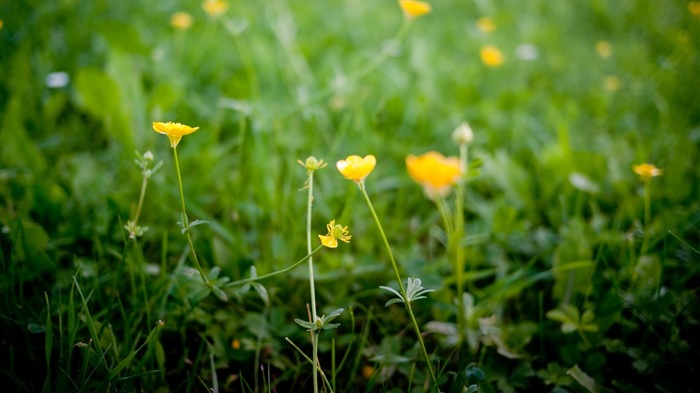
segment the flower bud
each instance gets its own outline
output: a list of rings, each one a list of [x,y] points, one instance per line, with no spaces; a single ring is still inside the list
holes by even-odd
[[[467,122],[462,122],[454,131],[452,135],[453,140],[458,144],[462,145],[463,144],[469,144],[473,141],[474,137],[473,132],[471,128]]]
[[[154,157],[151,151],[150,150],[143,154],[143,156],[144,160],[148,162],[153,161]]]

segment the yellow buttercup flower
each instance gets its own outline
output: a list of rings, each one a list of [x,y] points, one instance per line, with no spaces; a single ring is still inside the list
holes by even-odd
[[[477,27],[481,32],[488,33],[494,31],[496,27],[495,24],[491,18],[487,17],[482,17],[477,20]]]
[[[193,19],[191,15],[185,12],[177,12],[171,16],[171,26],[177,29],[181,30],[185,30],[189,28],[193,24]]]
[[[481,59],[484,64],[490,67],[497,67],[503,64],[504,58],[500,50],[493,46],[486,46],[481,49],[480,54]]]
[[[206,0],[202,3],[202,7],[208,15],[213,16],[217,16],[223,14],[228,8],[228,2],[225,0]]]
[[[356,155],[350,155],[344,160],[337,161],[336,166],[339,172],[347,179],[355,181],[357,183],[361,183],[373,170],[376,165],[376,158],[372,155],[368,155],[363,158]]]
[[[619,89],[621,85],[620,79],[616,76],[613,75],[605,77],[603,85],[605,89],[605,90],[613,92],[619,90]]]
[[[652,177],[660,176],[663,174],[663,170],[660,169],[651,164],[643,163],[644,164],[636,165],[632,168],[636,174],[638,174],[643,181],[648,181]]]
[[[237,350],[239,350],[241,347],[241,343],[239,339],[236,338],[232,340],[231,345],[232,349]]]
[[[194,132],[200,128],[198,127],[192,127],[178,123],[170,122],[165,123],[163,122],[153,122],[153,129],[157,132],[165,135],[169,138],[172,148],[176,148],[182,137],[183,136]]]
[[[691,14],[695,16],[700,16],[700,1],[692,1],[688,3],[688,9]]]
[[[431,151],[420,156],[410,155],[406,157],[406,165],[410,176],[423,187],[428,197],[433,198],[446,195],[454,184],[459,180],[462,174],[459,158],[455,157],[446,157],[436,151]]]
[[[348,228],[335,223],[335,220],[331,220],[327,227],[328,232],[327,235],[318,235],[320,239],[322,244],[326,247],[331,248],[336,248],[338,245],[338,239],[349,244],[351,237],[348,233]]]
[[[608,41],[598,41],[595,46],[595,49],[598,55],[603,58],[608,58],[612,55],[613,51],[612,46]]]
[[[399,4],[405,15],[408,19],[412,19],[426,14],[431,11],[431,5],[427,2],[415,0],[399,0]]]

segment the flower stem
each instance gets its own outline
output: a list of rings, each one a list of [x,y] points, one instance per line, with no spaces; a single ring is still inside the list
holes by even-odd
[[[647,250],[648,246],[648,239],[650,224],[650,215],[651,217],[650,208],[650,199],[651,201],[650,192],[650,188],[651,182],[649,178],[644,181],[644,218],[643,241],[641,251],[641,255],[645,254]]]
[[[225,286],[226,287],[234,286],[260,280],[274,276],[285,273],[293,269],[298,266],[304,262],[324,246],[320,245],[311,252],[298,261],[286,268],[276,271],[260,276],[239,280],[227,283]]]
[[[311,235],[312,215],[313,193],[313,170],[308,170],[308,191],[307,214],[307,252],[311,255]],[[315,296],[315,289],[313,263],[313,258],[309,256],[308,261],[311,308],[312,313],[310,322],[315,323],[317,316]],[[314,393],[318,393],[318,375],[316,366],[318,362],[318,338],[320,331],[315,334],[312,331],[313,341],[312,339],[313,353],[313,379]]]
[[[185,202],[184,191],[178,157],[177,153],[177,149],[176,147],[172,149],[173,151],[177,175],[182,208],[183,225],[194,260],[197,268],[203,280],[206,285],[211,285],[208,279],[204,273],[200,264],[198,260],[192,239],[188,229],[189,224],[187,215]]]
[[[460,145],[460,167],[462,175],[457,184],[455,207],[455,232],[452,240],[453,242],[452,247],[455,257],[455,265],[457,284],[457,299],[458,305],[457,318],[460,342],[464,343],[466,339],[465,332],[464,300],[463,296],[464,288],[464,278],[465,262],[464,249],[462,245],[462,241],[465,232],[464,223],[464,198],[467,174],[468,174],[468,145],[464,143]]]
[[[398,282],[399,288],[410,317],[425,359],[432,379],[436,387],[437,385],[437,379],[433,370],[429,356],[417,322],[413,313],[410,302],[409,302],[399,273],[397,264],[395,260],[390,246],[380,221],[374,209],[370,199],[367,193],[364,185],[364,181],[359,181],[358,185],[366,201],[370,211],[376,223],[383,241],[387,250]]]

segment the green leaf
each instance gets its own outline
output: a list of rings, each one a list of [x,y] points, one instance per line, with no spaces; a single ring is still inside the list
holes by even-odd
[[[585,388],[592,393],[597,393],[601,391],[599,386],[594,379],[589,376],[578,367],[578,365],[576,365],[568,370],[567,374],[571,376]]]
[[[403,303],[403,300],[401,299],[394,298],[392,299],[391,299],[385,303],[385,307],[387,307],[396,303]]]
[[[319,328],[314,324],[300,319],[295,319],[294,321],[302,327],[308,330],[309,331],[315,331]]]
[[[218,287],[216,286],[212,286],[211,289],[214,294],[221,300],[225,302],[229,301],[228,300],[228,297],[225,292]]]
[[[252,286],[264,302],[266,306],[269,305],[269,297],[268,293],[266,289],[261,283],[257,282],[252,282],[251,284]]]

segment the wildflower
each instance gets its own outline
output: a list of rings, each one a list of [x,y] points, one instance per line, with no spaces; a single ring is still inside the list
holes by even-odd
[[[408,19],[412,19],[426,14],[431,11],[431,7],[429,3],[423,1],[413,0],[399,0],[399,4],[403,11],[405,15]]]
[[[177,12],[171,16],[171,21],[170,19],[171,26],[177,29],[181,30],[185,30],[192,26],[193,20],[191,15],[185,12]]]
[[[453,131],[452,137],[455,142],[460,145],[464,144],[468,145],[472,142],[474,137],[473,132],[471,128],[467,122],[463,122]]]
[[[369,379],[374,373],[375,371],[374,367],[373,367],[369,365],[366,365],[362,367],[361,371],[362,375],[365,379]]]
[[[344,160],[337,161],[336,166],[340,173],[347,179],[352,180],[359,184],[363,182],[366,177],[371,173],[376,165],[376,158],[372,155],[368,155],[363,158],[356,155],[350,155]]]
[[[481,49],[480,54],[482,62],[486,65],[490,67],[497,67],[503,64],[504,60],[503,56],[500,50],[493,46],[486,46]]]
[[[232,340],[231,345],[232,349],[237,350],[238,350],[241,348],[241,344],[240,340],[236,338]]]
[[[663,174],[663,170],[659,169],[652,164],[645,163],[633,166],[634,172],[640,176],[641,180],[646,181],[650,180],[652,176],[653,177],[660,176]]]
[[[693,16],[700,17],[700,1],[692,1],[688,3],[688,10]]]
[[[153,122],[153,128],[156,132],[167,135],[170,141],[172,148],[176,148],[182,137],[183,136],[194,132],[200,128],[198,127],[192,127],[178,123],[169,122],[165,123],[161,122]]]
[[[598,41],[595,46],[595,49],[599,56],[603,58],[609,58],[612,54],[613,51],[612,46],[608,41]]]
[[[351,237],[349,234],[347,226],[343,228],[340,224],[335,224],[335,220],[331,220],[327,227],[328,232],[327,235],[319,235],[320,240],[325,247],[332,248],[336,248],[338,245],[338,239],[349,244]]]
[[[445,157],[441,154],[435,151],[431,151],[420,156],[409,155],[406,159],[406,165],[410,176],[423,187],[426,194],[430,199],[440,196],[446,195],[450,189],[459,179],[462,174],[458,157]]]
[[[228,8],[228,2],[225,0],[203,0],[202,7],[209,16],[215,17],[220,15],[224,13]]]
[[[488,17],[482,17],[477,20],[477,27],[481,32],[488,33],[494,31],[496,26],[495,25],[492,19]]]
[[[607,76],[604,80],[603,87],[604,85],[605,90],[613,92],[619,90],[621,84],[620,80],[617,76],[611,75],[613,76]]]
[[[307,169],[307,172],[312,172],[316,170],[321,169],[327,166],[327,165],[322,159],[320,160],[317,159],[313,156],[311,156],[307,158],[305,162],[300,161],[302,160],[297,160],[298,163],[303,166]]]

